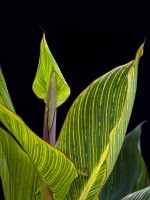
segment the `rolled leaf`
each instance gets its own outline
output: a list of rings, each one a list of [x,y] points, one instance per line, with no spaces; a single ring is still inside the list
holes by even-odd
[[[129,194],[144,188],[148,186],[148,175],[146,167],[140,151],[140,143],[141,127],[143,123],[139,125],[132,131],[126,136],[121,150],[118,157],[117,161],[111,174],[103,188],[100,195],[99,194],[99,199],[111,200],[113,199],[117,200],[120,199]]]
[[[47,99],[48,105],[46,105],[45,109],[44,118],[43,135],[43,139],[53,146],[55,146],[56,140],[56,95],[57,91],[56,86],[56,76],[54,71],[52,74],[50,83],[48,91]]]
[[[50,189],[52,191],[54,200],[62,200],[65,196],[69,189],[70,185],[75,178],[77,177],[77,173],[76,169],[74,165],[62,152],[51,146],[47,143],[41,139],[31,131],[19,116],[12,112],[0,103],[0,120],[9,131],[9,132],[13,134],[24,150],[28,155],[29,156],[42,177]]]
[[[143,189],[128,195],[120,200],[150,200],[150,187],[148,187]]]
[[[46,104],[48,104],[47,99],[49,87],[53,71],[56,75],[57,95],[57,99],[56,104],[57,107],[61,105],[68,97],[70,94],[70,89],[63,76],[50,50],[46,41],[45,34],[43,34],[43,36],[40,47],[40,54],[39,63],[36,75],[32,87],[34,92],[39,98],[43,99]]]
[[[66,154],[75,164],[80,174],[76,180],[71,185],[71,187],[66,197],[66,200],[88,200],[97,199],[97,196],[111,172],[115,163],[121,148],[124,138],[130,117],[134,101],[136,91],[137,77],[138,63],[140,58],[143,53],[143,43],[139,48],[134,60],[126,64],[116,68],[96,80],[87,87],[77,98],[71,107],[66,118],[56,145],[56,147]]]
[[[0,68],[0,102],[8,108],[14,112],[15,112],[15,110],[10,97],[6,84],[5,79],[3,75],[1,67]]]
[[[43,36],[40,47],[40,54],[39,63],[36,75],[32,87],[34,92],[39,98],[43,99],[46,105],[44,117],[43,138],[46,141],[52,145],[55,146],[56,130],[56,108],[62,104],[67,99],[70,94],[70,89],[63,76],[51,52],[50,51],[46,41],[45,34],[43,34]]]
[[[38,173],[33,163],[29,157],[22,149],[12,137],[4,130],[0,128],[0,173],[4,192],[5,200],[24,200],[28,199],[35,200],[46,200],[46,197],[44,191],[44,182]],[[38,189],[40,191],[37,193]]]

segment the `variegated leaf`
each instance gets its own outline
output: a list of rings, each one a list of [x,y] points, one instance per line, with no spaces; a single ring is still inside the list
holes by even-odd
[[[115,163],[121,148],[130,117],[134,101],[136,91],[138,63],[140,58],[143,53],[143,43],[139,48],[134,60],[126,64],[116,68],[96,80],[87,87],[77,98],[73,104],[66,118],[56,145],[56,147],[65,153],[75,164],[79,171],[80,175],[72,184],[69,192],[66,197],[66,200],[88,200],[97,199],[97,196],[111,172]]]
[[[14,112],[15,112],[15,110],[10,97],[6,84],[5,79],[3,75],[1,67],[0,68],[0,102],[2,103],[8,108]]]
[[[46,196],[44,192],[44,181],[43,181],[33,163],[29,157],[22,149],[12,137],[4,130],[0,128],[0,174],[2,179],[2,183],[5,197],[5,200],[24,200],[28,199],[35,200],[46,200]]]
[[[28,155],[31,159],[37,169],[50,189],[52,191],[54,200],[62,200],[65,196],[73,180],[77,177],[77,173],[76,169],[74,165],[62,152],[51,146],[47,143],[41,139],[30,130],[20,117],[8,109],[0,103],[0,120],[9,131],[13,134],[24,150]]]
[[[45,34],[43,34],[43,36],[40,47],[40,56],[39,63],[36,75],[32,87],[34,92],[39,98],[43,99],[46,104],[48,104],[47,99],[48,92],[50,85],[51,78],[53,73],[55,73],[56,78],[57,92],[57,99],[56,103],[57,107],[61,105],[68,97],[70,93],[70,89],[63,76],[50,50],[46,41]]]

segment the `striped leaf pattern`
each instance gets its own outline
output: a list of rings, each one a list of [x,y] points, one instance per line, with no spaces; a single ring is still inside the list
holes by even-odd
[[[140,151],[140,142],[139,140],[141,132],[141,127],[143,123],[139,125],[132,131],[126,136],[121,150],[118,158],[114,168],[111,174],[103,188],[99,197],[99,199],[111,200],[113,199],[117,200],[129,194],[144,188],[148,186],[148,175],[145,164]]]
[[[29,157],[22,149],[12,137],[4,130],[0,128],[0,173],[2,178],[2,182],[5,198],[5,200],[24,200],[28,199],[33,200],[42,200],[46,199],[44,196],[44,182],[38,173],[38,172]]]
[[[46,41],[45,34],[43,34],[43,38],[41,42],[40,49],[40,54],[39,63],[36,75],[32,87],[34,92],[39,98],[43,99],[46,104],[48,104],[47,99],[48,92],[50,84],[51,78],[53,71],[56,75],[57,94],[57,99],[56,103],[57,107],[61,105],[68,97],[70,94],[70,89],[63,76],[50,50]]]
[[[56,147],[65,153],[75,164],[80,174],[71,185],[71,187],[66,197],[66,200],[75,200],[77,199],[82,200],[89,199],[87,200],[97,199],[97,196],[111,172],[115,163],[121,147],[127,127],[131,113],[136,91],[137,75],[138,62],[143,52],[143,43],[139,49],[134,60],[126,64],[116,68],[109,72],[92,83],[78,96],[69,111],[62,128],[60,135],[56,144]]]
[[[2,71],[1,66],[0,69],[0,102],[6,106],[8,108],[14,112],[15,112],[15,110],[10,97],[6,84]]]
[[[3,188],[3,192],[5,196],[5,198],[6,200],[10,200],[10,190],[7,186],[9,185],[9,175],[7,163],[5,156],[3,152],[1,140],[0,141],[0,176]]]
[[[53,194],[53,198],[57,200],[62,200],[65,196],[67,192],[69,189],[71,183],[77,176],[77,174],[76,169],[74,165],[64,154],[41,139],[30,130],[20,117],[8,109],[0,103],[0,119],[1,121],[8,130],[13,134],[24,150],[29,156],[36,167],[40,174],[44,179],[46,183],[49,187],[51,190]]]
[[[115,127],[111,130],[109,138],[110,149],[109,150],[109,154],[107,158],[107,177],[109,176],[112,170],[114,165],[111,163],[115,163],[122,145],[128,124],[133,106],[136,91],[137,83],[138,65],[140,57],[144,54],[143,53],[144,42],[139,48],[136,54],[136,56],[130,67],[126,78],[127,82],[127,89],[126,98],[123,110],[120,118],[117,123]],[[122,91],[121,94],[122,95],[123,95]]]
[[[150,200],[150,187],[147,187],[143,189],[128,195],[120,200]]]

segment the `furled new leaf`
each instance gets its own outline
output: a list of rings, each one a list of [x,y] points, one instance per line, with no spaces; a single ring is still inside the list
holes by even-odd
[[[150,187],[148,187],[143,189],[128,195],[120,200],[150,200]]]
[[[0,172],[5,198],[5,200],[24,200],[28,199],[33,200],[46,200],[46,197],[44,191],[44,182],[38,173],[34,165],[29,157],[22,149],[12,137],[4,130],[0,128]],[[39,190],[39,193],[37,193],[37,190]]]
[[[69,192],[66,197],[67,200],[88,200],[97,199],[97,196],[111,172],[115,163],[122,145],[124,137],[130,117],[134,101],[136,91],[137,77],[138,63],[140,58],[143,53],[143,43],[139,48],[134,60],[126,64],[116,68],[109,72],[92,83],[80,94],[73,104],[67,115],[57,142],[56,147],[65,153],[75,164],[79,171],[80,176],[72,183]]]
[[[53,194],[53,198],[57,200],[62,200],[65,196],[67,192],[69,189],[71,183],[77,176],[77,174],[76,169],[74,165],[64,154],[41,139],[31,131],[19,116],[12,112],[0,103],[0,120],[9,131],[13,134],[24,150],[29,156],[42,177],[46,183],[49,187]]]
[[[55,146],[56,141],[56,108],[62,104],[68,97],[70,94],[70,89],[63,76],[53,56],[50,51],[50,50],[46,41],[45,34],[43,34],[43,38],[41,42],[40,49],[40,54],[39,63],[36,75],[32,87],[34,92],[39,98],[43,99],[46,105],[45,110],[44,118],[43,139],[52,145]]]
[[[48,92],[52,75],[54,72],[56,76],[57,95],[57,99],[56,103],[57,107],[61,105],[68,97],[70,93],[70,89],[63,76],[51,52],[46,41],[45,34],[43,34],[43,38],[41,42],[40,49],[40,56],[39,63],[36,75],[32,87],[34,92],[39,98],[43,99],[46,104],[48,104],[47,99]]]
[[[139,140],[141,132],[141,127],[143,123],[139,125],[132,131],[126,136],[121,150],[118,157],[117,161],[111,174],[104,186],[99,197],[99,199],[103,200],[103,199],[107,200],[111,200],[113,199],[118,200],[129,194],[144,188],[148,186],[148,175],[145,164],[140,151],[140,142]]]

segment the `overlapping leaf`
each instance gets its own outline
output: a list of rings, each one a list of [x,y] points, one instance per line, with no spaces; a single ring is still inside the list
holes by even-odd
[[[38,173],[38,172],[35,167],[28,155],[24,152],[14,139],[11,137],[9,133],[0,128],[0,173],[2,178],[2,182],[5,198],[5,200],[24,200],[28,199],[33,200],[46,200],[46,197],[44,191],[44,182]]]
[[[123,142],[124,137],[131,113],[136,91],[138,62],[143,52],[143,43],[139,49],[134,60],[122,66],[116,68],[95,81],[79,95],[73,104],[66,118],[56,145],[56,147],[65,153],[75,164],[81,175],[72,184],[69,192],[66,197],[67,200],[77,200],[75,199],[83,200],[87,199],[90,200],[95,199],[112,170]]]
[[[33,90],[36,95],[40,98],[43,99],[46,104],[48,103],[47,101],[47,97],[51,79],[52,73],[54,72],[56,76],[57,94],[57,99],[56,103],[57,107],[61,105],[68,97],[70,93],[70,89],[63,76],[53,56],[50,51],[46,41],[45,34],[43,34],[43,38],[41,42],[40,49],[40,55],[39,64],[35,78],[33,84]]]
[[[52,191],[54,199],[60,199],[62,200],[68,190],[71,183],[77,175],[76,169],[73,164],[65,155],[42,140],[37,136],[30,130],[19,116],[15,114],[8,92],[2,72],[0,70],[0,87],[1,91],[0,96],[0,120],[4,125],[15,137],[24,150],[28,155],[43,178],[46,183]]]
[[[148,186],[148,176],[144,161],[141,154],[140,149],[139,150],[140,146],[139,140],[141,132],[141,127],[143,123],[139,125],[136,128],[126,136],[123,145],[116,163],[114,168],[109,178],[103,188],[99,197],[99,199],[111,200],[113,199],[118,200],[127,195],[134,192],[144,188]]]
[[[150,200],[150,187],[148,187],[143,189],[128,195],[120,200]]]
[[[1,121],[15,137],[21,145],[24,150],[30,157],[40,174],[44,179],[46,183],[50,188],[53,194],[54,199],[60,199],[62,200],[66,194],[69,188],[72,181],[77,177],[77,173],[73,163],[61,152],[56,149],[45,142],[32,132],[23,121],[19,116],[12,112],[0,103],[0,119]]]

